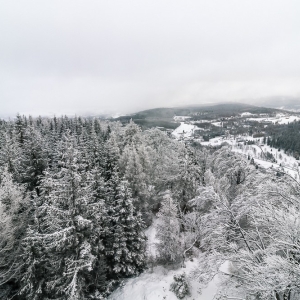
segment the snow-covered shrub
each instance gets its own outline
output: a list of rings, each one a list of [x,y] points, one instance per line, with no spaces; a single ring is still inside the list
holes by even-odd
[[[183,274],[174,275],[174,281],[171,285],[170,287],[170,291],[174,292],[178,299],[184,299],[186,295],[187,296],[190,295],[190,291],[189,286],[185,273],[181,273]]]

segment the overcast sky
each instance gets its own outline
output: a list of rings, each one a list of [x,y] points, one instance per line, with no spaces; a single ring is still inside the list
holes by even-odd
[[[0,115],[14,115],[18,112],[28,114],[75,114],[110,112],[127,113],[148,108],[207,103],[214,101],[235,101],[243,99],[256,99],[275,96],[300,96],[300,0],[180,0],[82,0],[53,0],[49,1],[37,0],[0,0]]]

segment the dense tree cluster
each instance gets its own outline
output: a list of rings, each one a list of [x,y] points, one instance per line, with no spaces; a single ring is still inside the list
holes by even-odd
[[[272,126],[269,130],[268,134],[270,134],[270,137],[268,139],[267,144],[271,146],[279,149],[283,149],[286,152],[292,155],[297,159],[299,159],[300,157],[300,123],[299,121],[297,122],[290,123],[286,125],[278,125]]]
[[[220,299],[228,299],[233,287],[237,287],[241,299],[263,299],[294,300],[299,298],[300,258],[300,184],[289,175],[276,176],[275,171],[258,169],[247,159],[225,147],[218,149],[205,149],[176,141],[158,129],[142,130],[133,121],[123,127],[120,123],[80,118],[27,118],[18,115],[14,121],[0,121],[0,298],[17,300],[30,299],[105,299],[124,278],[136,276],[147,267],[145,228],[150,225],[155,217],[157,262],[184,265],[189,255],[197,255],[200,263],[194,275],[205,285],[218,273],[221,277],[223,286]]]
[[[299,299],[300,293],[300,233],[299,229],[300,211],[300,184],[294,178],[287,175],[278,178],[273,170],[258,170],[246,159],[224,147],[207,156],[207,168],[204,174],[204,182],[199,187],[197,196],[187,203],[188,210],[184,213],[177,214],[177,221],[182,223],[181,238],[176,247],[172,246],[174,253],[184,244],[181,251],[184,258],[191,250],[199,253],[199,267],[193,274],[205,287],[218,273],[223,284],[217,299],[237,299],[231,297],[235,291],[239,294],[238,299],[248,300],[261,299],[292,300]],[[172,241],[176,243],[175,239],[170,237],[172,233],[164,223],[164,227],[168,232],[168,238],[160,239],[167,246]],[[176,218],[175,209],[170,205],[169,211],[174,212],[172,216]],[[168,217],[163,220],[168,220],[171,216],[164,213]],[[162,253],[167,251],[165,246]],[[173,224],[173,231],[177,228]]]
[[[176,199],[184,206],[189,198],[194,197],[201,178],[194,151],[170,138],[164,133],[155,129],[142,132],[140,128],[132,122],[125,126],[117,122],[111,123],[93,119],[60,117],[34,119],[18,115],[14,121],[0,121],[0,299],[103,299],[116,287],[122,278],[139,274],[145,268],[146,262],[144,228],[150,224],[154,214],[159,209],[163,191],[170,189]]]

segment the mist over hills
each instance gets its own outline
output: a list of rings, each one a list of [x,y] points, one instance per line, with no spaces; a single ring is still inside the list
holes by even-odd
[[[264,106],[272,108],[277,108],[285,110],[300,111],[300,97],[274,97],[270,98],[260,99],[259,101],[255,102],[255,104]]]
[[[117,119],[121,120],[126,119],[131,119],[135,120],[140,119],[173,119],[174,115],[175,116],[204,115],[208,118],[220,117],[233,116],[244,112],[257,113],[273,113],[282,111],[283,110],[273,107],[264,107],[252,105],[241,103],[224,103],[205,105],[190,105],[178,107],[163,107],[151,109],[146,110],[124,116],[121,116]]]

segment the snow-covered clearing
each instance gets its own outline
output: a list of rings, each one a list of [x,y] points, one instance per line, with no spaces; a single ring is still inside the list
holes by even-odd
[[[213,138],[206,142],[202,142],[200,143],[204,146],[219,146],[224,143],[226,143],[230,145],[234,144],[235,143],[237,142],[232,138],[233,139],[221,137],[215,137],[217,138]]]
[[[266,145],[262,146],[252,145],[232,145],[232,151],[240,153],[246,156],[250,155],[249,156],[254,158],[254,162],[260,166],[267,169],[272,168],[290,175],[295,179],[299,180],[299,168],[297,160],[293,157],[286,154],[284,152]],[[271,153],[273,155],[277,162],[272,162],[266,160],[265,156],[267,152]]]
[[[222,122],[212,122],[211,124],[217,127],[222,127]]]
[[[254,162],[260,166],[266,168],[273,168],[276,170],[287,173],[296,179],[300,181],[299,174],[299,170],[298,161],[293,157],[285,154],[283,150],[277,151],[279,150],[263,144],[263,138],[254,138],[251,136],[243,136],[235,138],[231,137],[226,137],[221,137],[213,138],[206,142],[198,140],[203,146],[219,146],[225,143],[231,146],[232,151],[240,153],[248,157],[249,156],[254,159]],[[201,129],[194,125],[188,124],[181,122],[181,125],[172,132],[173,136],[178,139],[183,138],[189,138],[193,137],[195,129]],[[281,123],[286,122],[286,123],[291,122],[300,118],[296,116],[291,116],[287,117],[282,114],[277,114],[276,121]],[[268,152],[272,154],[276,162],[272,162],[268,160],[266,156]],[[253,145],[244,145],[244,141],[254,141],[257,143]],[[221,122],[218,123],[214,126],[220,126]],[[266,120],[266,117],[261,119]],[[275,118],[268,118],[271,119],[275,120]]]
[[[193,261],[186,261],[185,268],[181,268],[174,270],[169,270],[161,266],[154,267],[153,270],[147,270],[139,276],[125,281],[123,286],[114,291],[108,298],[110,300],[178,300],[175,294],[170,289],[170,285],[174,280],[173,275],[185,273],[190,281],[190,287],[191,295],[184,298],[186,299],[195,300],[212,300],[218,289],[219,278],[216,276],[209,284],[206,288],[202,290],[201,294],[199,293],[200,285],[197,281],[198,279],[189,277],[190,273],[198,266],[198,260],[194,259]],[[156,255],[155,243],[157,243],[155,226],[158,222],[156,218],[152,224],[145,232],[148,238],[148,253],[154,256]]]
[[[245,112],[241,114],[241,117],[251,116],[255,115],[249,112]]]
[[[185,138],[192,137],[196,128],[197,129],[199,130],[200,128],[199,129],[196,125],[188,124],[181,122],[181,125],[175,129],[172,133],[173,136],[178,139],[178,138],[183,137]]]
[[[272,168],[279,171],[284,172],[290,175],[295,179],[300,180],[299,175],[299,170],[298,161],[293,157],[285,154],[283,150],[280,151],[267,145],[262,144],[263,138],[254,138],[250,136],[242,136],[240,142],[238,142],[239,138],[235,139],[231,138],[218,137],[211,139],[207,142],[199,142],[205,146],[219,146],[224,143],[226,143],[231,146],[231,150],[234,152],[241,153],[247,157],[249,156],[254,159],[254,162],[260,166],[267,169]],[[272,162],[266,158],[267,152],[271,153],[277,162]],[[258,142],[258,144],[250,145],[244,145],[244,141],[253,141],[253,140]]]
[[[108,299],[111,300],[138,300],[142,299],[149,300],[178,300],[175,294],[170,290],[170,286],[173,281],[173,276],[176,274],[182,274],[184,271],[187,275],[197,266],[197,260],[192,261],[194,262],[188,261],[186,264],[186,268],[181,268],[177,270],[168,270],[161,266],[154,267],[153,272],[147,271],[135,278],[129,279],[123,287],[116,290]],[[190,281],[191,295],[184,299],[205,300],[212,300],[218,289],[218,278],[216,277],[208,286],[207,288],[203,289],[201,294],[198,292],[199,288],[199,284],[196,279]]]

